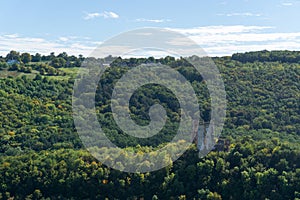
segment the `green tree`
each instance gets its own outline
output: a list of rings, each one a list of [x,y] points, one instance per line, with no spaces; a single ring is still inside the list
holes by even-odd
[[[28,53],[22,53],[21,56],[21,61],[25,64],[29,63],[30,61],[31,63],[32,58],[30,54]]]
[[[9,67],[7,63],[5,62],[0,62],[0,70],[5,69]]]
[[[51,62],[51,66],[53,66],[55,68],[65,67],[66,63],[66,60],[62,57],[57,57],[59,58],[54,58]]]
[[[39,62],[43,59],[42,58],[41,54],[37,53],[36,54],[32,56],[32,62]]]
[[[9,52],[6,56],[6,61],[13,60],[20,61],[21,60],[20,57],[20,53],[16,51],[13,50]]]

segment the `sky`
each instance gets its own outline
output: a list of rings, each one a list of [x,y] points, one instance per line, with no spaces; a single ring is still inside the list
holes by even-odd
[[[0,55],[4,56],[11,50],[16,50],[22,52],[49,54],[51,52],[59,53],[66,52],[70,55],[82,55],[87,56],[103,42],[121,33],[142,27],[157,27],[177,31],[192,39],[211,56],[218,56],[231,55],[231,53],[261,50],[300,50],[300,0],[213,0],[209,1],[199,0],[188,0],[184,1],[174,0],[87,0],[53,0],[49,1],[33,0],[11,0],[7,1],[1,0],[0,15]]]

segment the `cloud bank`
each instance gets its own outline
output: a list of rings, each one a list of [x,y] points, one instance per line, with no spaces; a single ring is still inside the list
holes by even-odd
[[[188,28],[167,28],[170,30],[176,31],[187,36],[198,44],[211,56],[221,56],[230,55],[237,52],[255,51],[262,50],[300,50],[300,32],[278,32],[274,27],[258,26],[250,26],[239,25],[235,26],[212,26]],[[5,56],[10,50],[16,50],[22,52],[49,54],[51,52],[61,53],[62,52],[66,52],[71,55],[77,55],[81,54],[87,57],[102,41],[96,41],[89,38],[70,36],[62,36],[52,40],[43,38],[27,37],[13,33],[0,36],[0,54]],[[170,38],[168,42],[173,45],[183,46],[190,44],[181,38]]]

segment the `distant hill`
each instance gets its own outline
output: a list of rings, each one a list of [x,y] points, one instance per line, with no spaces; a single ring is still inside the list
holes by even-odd
[[[273,62],[292,63],[300,63],[300,51],[269,51],[265,50],[263,51],[251,52],[241,53],[237,53],[232,55],[232,59],[235,60],[245,63],[246,62]]]
[[[197,149],[193,146],[178,160],[166,168],[155,172],[131,174],[113,170],[91,156],[84,148],[75,129],[72,113],[72,94],[76,73],[85,58],[81,57],[69,56],[65,54],[43,56],[39,55],[31,55],[35,59],[28,62],[22,62],[7,66],[5,56],[0,59],[0,199],[153,199],[295,199],[300,198],[300,71],[300,53],[295,51],[262,51],[258,52],[240,53],[227,57],[213,58],[223,78],[227,95],[227,115],[222,135],[228,142],[229,148],[218,147],[219,151],[212,152],[202,159],[198,157]],[[180,106],[173,93],[160,85],[148,85],[137,90],[130,99],[131,118],[141,125],[149,124],[149,107],[155,103],[163,105],[167,112],[167,123],[159,134],[148,139],[139,139],[128,135],[119,128],[113,118],[110,108],[112,91],[117,80],[130,69],[144,63],[160,63],[172,67],[190,81],[198,98],[202,118],[206,121],[210,121],[210,100],[206,84],[201,75],[183,58],[177,59],[169,57],[159,59],[151,58],[116,59],[101,77],[95,97],[99,122],[109,139],[118,146],[141,154],[159,148],[172,139],[177,130],[180,117]],[[18,60],[19,52],[13,52],[8,56]],[[31,58],[26,54],[27,61]],[[123,154],[122,159],[129,155]],[[102,152],[110,151],[104,148]],[[146,165],[150,163],[140,163]]]

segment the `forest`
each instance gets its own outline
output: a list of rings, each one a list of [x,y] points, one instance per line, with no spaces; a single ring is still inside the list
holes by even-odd
[[[228,56],[212,58],[219,70],[225,85],[227,100],[226,120],[220,140],[230,141],[228,148],[216,149],[201,159],[194,144],[177,160],[166,167],[157,171],[145,173],[126,173],[108,167],[93,157],[84,147],[77,133],[72,116],[72,95],[76,75],[85,59],[82,55],[70,56],[66,53],[43,55],[11,51],[5,56],[0,57],[0,199],[153,199],[180,199],[210,200],[233,199],[265,200],[300,199],[300,51],[266,51],[239,53]],[[115,83],[130,69],[145,63],[158,63],[169,66],[183,75],[191,84],[198,98],[202,119],[206,122],[210,120],[211,109],[209,95],[205,82],[199,73],[183,58],[166,57],[162,58],[115,58],[108,56],[104,60],[114,60],[106,71],[98,84],[95,100],[98,120],[108,138],[117,146],[139,152],[145,152],[159,147],[172,140],[177,131],[180,117],[180,105],[171,91],[159,85],[146,85],[135,92],[131,98],[129,110],[137,124],[144,125],[150,122],[149,108],[156,103],[162,104],[168,114],[165,126],[157,135],[148,139],[141,139],[126,135],[117,125],[113,118],[110,102]]]

